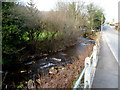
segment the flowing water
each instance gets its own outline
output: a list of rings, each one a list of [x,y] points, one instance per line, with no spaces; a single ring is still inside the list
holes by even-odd
[[[6,77],[3,83],[3,86],[4,88],[6,84],[9,87],[15,87],[15,85],[18,85],[21,81],[22,83],[26,81],[27,81],[32,78],[32,80],[35,76],[34,75],[39,73],[42,76],[48,75],[49,69],[53,66],[65,66],[66,64],[74,62],[73,58],[80,55],[80,56],[84,54],[84,52],[88,49],[90,44],[95,44],[95,41],[93,40],[88,39],[84,38],[79,38],[78,39],[78,40],[82,41],[78,44],[74,46],[69,47],[68,49],[64,51],[58,52],[52,55],[44,57],[44,58],[35,60],[35,58],[32,60],[28,62],[26,62],[21,65],[11,66],[13,69],[14,67],[13,71],[7,73]],[[5,73],[3,73],[3,76],[5,76]]]

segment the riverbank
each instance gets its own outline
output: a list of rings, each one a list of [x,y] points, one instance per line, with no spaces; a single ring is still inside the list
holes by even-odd
[[[81,41],[77,44],[68,48],[67,50],[58,52],[50,56],[47,56],[41,59],[35,60],[33,59],[32,61],[24,63],[22,66],[22,68],[18,66],[17,68],[19,68],[17,71],[13,72],[9,72],[7,76],[6,77],[4,84],[3,88],[4,87],[7,85],[8,88],[44,88],[71,88],[73,85],[73,83],[77,78],[84,66],[84,61],[87,56],[90,56],[90,54],[92,51],[93,46],[95,43],[95,41],[91,39],[85,38],[78,38],[79,41]],[[62,82],[64,83],[61,83]]]
[[[73,83],[78,77],[78,76],[82,70],[84,66],[84,61],[87,56],[89,56],[89,55],[92,50],[92,46],[91,44],[89,48],[88,46],[88,51],[84,51],[86,52],[82,55],[83,56],[79,55],[74,58],[75,62],[74,62],[71,64],[67,64],[64,68],[64,70],[60,70],[57,74],[51,74],[48,76],[44,78],[39,81],[40,85],[39,87],[42,88],[71,88],[73,87]]]

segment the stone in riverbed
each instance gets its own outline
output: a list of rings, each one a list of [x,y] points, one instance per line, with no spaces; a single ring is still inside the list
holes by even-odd
[[[27,87],[28,85],[28,89],[32,89],[35,88],[34,83],[31,78],[28,82]]]
[[[57,71],[55,67],[51,67],[49,70],[49,74],[56,74],[57,72]]]
[[[41,80],[39,79],[37,79],[36,82],[40,84],[41,84]]]
[[[20,73],[24,73],[28,71],[26,70],[21,70]]]

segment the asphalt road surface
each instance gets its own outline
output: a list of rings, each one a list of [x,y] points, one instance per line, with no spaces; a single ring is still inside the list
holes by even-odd
[[[103,27],[102,25],[102,33],[101,46],[99,55],[98,59],[98,63],[96,69],[96,71],[93,83],[92,88],[118,88],[119,84],[118,86],[118,75],[119,77],[118,72],[118,32],[114,30],[108,25],[104,25]]]
[[[102,25],[103,38],[105,38],[108,45],[114,56],[118,63],[118,31],[114,30],[114,27],[110,27],[110,25],[104,25],[103,27]]]

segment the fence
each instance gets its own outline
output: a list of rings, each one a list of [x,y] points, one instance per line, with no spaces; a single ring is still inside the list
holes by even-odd
[[[79,77],[74,86],[73,89],[75,88],[79,88],[79,87],[81,83],[81,81],[84,75],[84,87],[82,88],[91,88],[95,73],[97,63],[98,59],[98,55],[100,44],[99,46],[99,42],[95,44],[93,48],[93,51],[90,57],[86,57],[85,62],[85,66]]]

